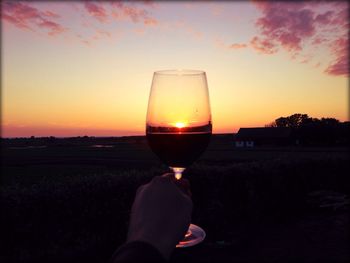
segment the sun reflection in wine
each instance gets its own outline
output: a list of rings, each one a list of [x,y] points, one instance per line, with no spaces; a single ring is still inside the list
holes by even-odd
[[[180,121],[175,123],[174,122],[174,126],[180,129],[185,127],[188,125],[184,122]]]

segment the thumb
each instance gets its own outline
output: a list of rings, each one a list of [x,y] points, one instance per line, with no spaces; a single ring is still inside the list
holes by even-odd
[[[180,179],[176,179],[174,173],[167,173],[162,175],[162,177],[164,177],[168,178],[185,194],[191,198],[192,194],[190,188],[190,182],[186,179],[182,177]]]

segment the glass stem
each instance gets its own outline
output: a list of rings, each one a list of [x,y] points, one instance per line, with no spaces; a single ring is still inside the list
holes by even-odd
[[[170,167],[173,171],[175,175],[175,178],[178,180],[180,180],[182,176],[182,174],[185,169],[186,168],[178,167]]]

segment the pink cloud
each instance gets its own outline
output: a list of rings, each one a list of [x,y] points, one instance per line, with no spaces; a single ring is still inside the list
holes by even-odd
[[[309,38],[315,33],[314,18],[313,19],[314,13],[312,10],[303,8],[303,3],[296,3],[264,2],[264,5],[257,5],[262,9],[263,16],[257,20],[256,25],[261,32],[262,36],[278,44],[289,51],[298,51],[302,49],[302,43],[305,38]]]
[[[6,1],[1,3],[2,5],[2,11],[1,16],[4,20],[17,27],[22,29],[26,29],[34,31],[37,29],[48,29],[47,34],[51,36],[58,34],[68,30],[58,23],[47,19],[46,17],[52,18],[57,18],[60,16],[50,11],[41,11],[33,7],[26,3],[18,2],[12,2]]]
[[[270,54],[276,53],[281,48],[290,53],[293,59],[301,56],[305,56],[305,52],[311,52],[318,47],[322,46],[328,49],[333,57],[332,61],[328,67],[324,72],[331,75],[346,76],[349,74],[348,52],[349,30],[349,6],[347,2],[332,2],[328,3],[322,2],[282,2],[254,1],[254,3],[262,13],[262,16],[257,19],[256,26],[260,33],[260,36],[255,36],[251,39],[250,44],[252,48],[261,53]],[[307,54],[308,59],[303,59],[300,63],[309,63],[312,59],[312,54]],[[319,11],[326,8],[331,9],[327,11]]]
[[[54,22],[48,20],[44,20],[38,24],[39,27],[51,29],[50,30],[48,33],[48,34],[52,36],[58,34],[59,34],[65,31],[65,29],[60,25]]]
[[[41,17],[39,13],[36,9],[24,4],[16,2],[9,2],[5,1],[7,2],[2,2],[2,12],[1,14],[3,19],[19,28],[26,29],[31,29],[30,25],[33,21],[34,20],[39,18],[40,19]]]
[[[147,25],[157,25],[158,23],[158,21],[154,18],[145,18],[144,20],[144,24]]]
[[[109,32],[108,29],[98,27],[96,23],[100,23],[126,21],[141,24],[145,26],[159,26],[159,21],[147,10],[157,8],[157,6],[153,1],[137,2],[124,2],[120,1],[108,2],[88,1],[82,2],[77,5],[68,2],[64,8],[70,9],[75,8],[74,14],[67,13],[62,13],[62,7],[56,10],[61,10],[61,14],[52,10],[53,6],[39,3],[19,1],[1,1],[1,19],[14,26],[23,30],[28,30],[39,34],[43,32],[49,36],[56,36],[64,33],[67,38],[77,40],[85,45],[92,45],[93,41],[104,39],[111,39],[113,34],[115,37],[115,32]],[[66,18],[71,19],[72,15],[75,15],[83,19],[79,25],[84,25],[84,29],[83,33],[79,34],[77,26],[73,25],[68,29],[61,24],[60,19]]]
[[[85,6],[85,8],[91,16],[95,18],[99,21],[104,23],[105,22],[107,21],[108,17],[108,16],[104,7],[99,3],[100,4],[90,2],[86,2],[84,6]]]
[[[138,23],[142,21],[144,25],[149,26],[153,26],[158,24],[158,20],[155,18],[149,15],[149,14],[145,8],[143,8],[135,6],[130,3],[126,2],[126,3],[119,1],[115,2],[111,2],[113,8],[112,11],[112,17],[113,17],[118,20],[128,19],[135,23]],[[152,1],[146,1],[149,2],[146,6],[150,6],[154,8],[155,6]]]
[[[349,45],[348,36],[344,36],[343,38],[340,38],[334,41],[331,46],[333,54],[335,55],[335,58],[331,63],[325,70],[325,73],[332,75],[342,76],[346,76],[349,75]]]
[[[140,3],[124,2],[120,1],[106,2],[89,1],[84,3],[84,7],[81,11],[83,12],[83,17],[87,18],[83,22],[83,26],[87,29],[94,31],[93,35],[85,34],[85,36],[80,35],[79,40],[83,43],[91,46],[94,41],[103,39],[107,39],[112,37],[112,32],[104,30],[97,29],[96,24],[92,21],[84,16],[86,14],[90,17],[94,18],[93,20],[97,21],[103,24],[107,22],[113,22],[128,21],[137,24],[142,24],[146,26],[155,26],[159,23],[157,19],[150,15],[146,8],[156,8],[152,1],[148,1],[141,6],[140,7]],[[141,33],[136,30],[132,31],[138,34]],[[147,31],[143,30],[143,34]]]
[[[14,25],[19,28],[24,29],[31,29],[27,23],[22,23],[24,22],[18,19],[13,16],[9,15],[5,13],[3,13],[1,17],[6,21]]]
[[[86,39],[80,34],[75,34],[75,37],[82,43],[87,46],[91,46],[92,45],[91,41],[90,41]],[[93,39],[95,39],[94,37]]]
[[[249,45],[244,43],[235,43],[228,45],[223,42],[222,39],[218,38],[215,41],[216,46],[219,48],[227,50],[237,50],[247,48],[249,47]]]
[[[343,56],[337,58],[337,60],[332,64],[325,69],[325,73],[332,75],[341,76],[348,76],[349,74],[349,61],[348,63],[349,58],[347,55],[343,55]]]
[[[95,34],[91,37],[93,41],[94,40],[107,39],[111,39],[112,35],[111,32],[100,29],[96,29],[96,30]],[[87,44],[91,45],[92,43],[88,41],[84,40],[86,41],[83,40],[84,45],[85,44]]]
[[[321,45],[321,44],[329,42],[330,41],[326,38],[324,37],[320,37],[318,36],[314,38],[313,39],[311,43],[313,45],[318,46],[316,45]]]
[[[151,0],[145,0],[141,2],[144,2],[142,3],[152,8],[157,8],[158,6],[156,2]]]
[[[245,48],[249,45],[245,44],[236,43],[232,44],[228,47],[231,49],[240,49]]]
[[[330,23],[333,15],[334,15],[334,12],[332,11],[328,11],[322,14],[318,14],[315,19],[315,22],[326,25]]]
[[[262,39],[256,36],[252,38],[250,42],[251,46],[256,50],[261,53],[272,54],[277,52],[277,49],[275,44],[266,39]]]
[[[146,14],[145,10],[136,8],[130,6],[126,6],[124,5],[122,9],[124,16],[131,18],[132,21],[136,23],[138,23],[140,19],[144,18]]]
[[[56,18],[60,18],[61,16],[51,11],[48,11],[48,10],[43,13],[43,14],[48,17]]]

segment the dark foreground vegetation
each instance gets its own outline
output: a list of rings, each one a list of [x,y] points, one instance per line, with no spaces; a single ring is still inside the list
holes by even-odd
[[[173,262],[346,262],[350,261],[349,244],[349,201],[350,189],[348,148],[306,148],[301,147],[240,149],[234,149],[231,135],[217,135],[201,159],[184,173],[190,181],[194,201],[193,222],[206,229],[207,237],[204,243],[192,248],[177,249],[172,258]],[[81,138],[67,139],[50,138],[26,140],[2,140],[1,215],[1,262],[107,262],[114,250],[125,241],[130,209],[137,187],[167,170],[150,151],[143,137],[113,138]]]

